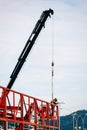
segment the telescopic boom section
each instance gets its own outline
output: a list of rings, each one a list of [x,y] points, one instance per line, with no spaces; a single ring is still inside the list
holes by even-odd
[[[18,61],[10,77],[10,80],[7,86],[7,88],[11,89],[13,84],[14,84],[15,80],[16,80],[17,76],[19,73],[26,59],[34,44],[40,32],[44,26],[46,21],[48,17],[52,17],[50,16],[54,14],[54,13],[52,9],[47,10],[43,11],[43,12],[40,18],[37,22],[28,40],[27,41],[25,46],[20,56],[19,57]]]

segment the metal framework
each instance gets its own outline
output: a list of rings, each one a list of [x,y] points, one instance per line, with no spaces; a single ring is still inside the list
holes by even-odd
[[[16,91],[0,86],[0,120],[2,120],[4,122],[3,125],[4,130],[6,130],[6,122],[13,122],[19,125],[14,129],[17,130],[25,130],[25,126],[27,125],[28,126],[28,130],[30,129],[37,130],[59,130],[58,117],[59,117],[58,110],[58,104],[50,103],[40,99],[20,93]],[[2,96],[3,94],[4,92],[4,96]]]

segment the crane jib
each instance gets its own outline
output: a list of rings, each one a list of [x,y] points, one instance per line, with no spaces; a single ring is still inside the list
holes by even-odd
[[[41,15],[39,20],[37,22],[28,40],[27,41],[25,46],[22,52],[19,57],[18,61],[10,77],[10,80],[7,86],[7,88],[11,89],[13,84],[14,84],[15,80],[16,80],[17,76],[19,73],[26,59],[34,44],[40,32],[45,24],[46,21],[48,17],[52,17],[50,16],[54,14],[54,11],[51,9],[43,11],[42,15]]]

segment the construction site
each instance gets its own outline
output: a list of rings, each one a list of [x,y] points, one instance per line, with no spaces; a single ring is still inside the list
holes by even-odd
[[[26,94],[27,93],[21,93],[17,91],[12,89],[12,87],[20,71],[26,60],[26,59],[30,52],[38,36],[45,25],[46,20],[54,14],[54,10],[51,9],[43,11],[40,17],[40,18],[35,25],[35,26],[32,32],[25,45],[25,46],[18,59],[18,61],[10,77],[10,80],[7,86],[8,87],[2,86],[0,86],[0,120],[2,123],[2,129],[0,130],[8,130],[8,123],[14,123],[14,130],[59,130],[59,112],[58,103],[57,99],[53,97],[53,92],[52,95],[52,99],[50,102],[42,100],[43,99],[36,98]],[[52,60],[52,90],[53,88],[53,71],[54,63]]]

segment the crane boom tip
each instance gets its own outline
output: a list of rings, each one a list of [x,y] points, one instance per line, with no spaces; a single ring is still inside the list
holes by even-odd
[[[50,7],[49,11],[53,16],[54,12]]]

